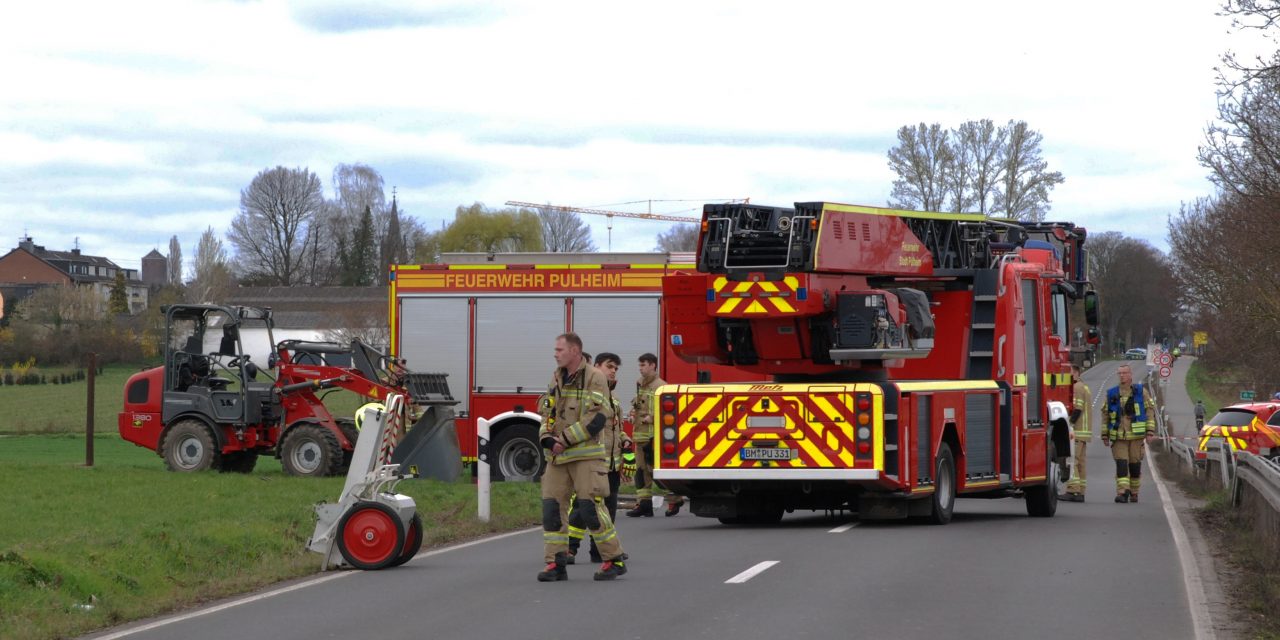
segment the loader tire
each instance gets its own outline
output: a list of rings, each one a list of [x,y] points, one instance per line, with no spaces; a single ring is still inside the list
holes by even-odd
[[[221,456],[214,435],[206,425],[198,420],[188,419],[173,424],[166,432],[160,444],[160,452],[165,461],[167,468],[172,471],[193,472],[220,468]]]
[[[337,541],[340,553],[348,564],[363,570],[382,569],[398,559],[405,546],[405,529],[395,511],[386,505],[377,502],[361,501],[352,506],[340,520],[337,533]]]
[[[420,515],[415,512],[406,531],[405,538],[404,547],[398,557],[386,566],[391,567],[399,566],[407,562],[415,556],[421,548],[424,537],[423,524]]]
[[[1056,447],[1050,439],[1047,443],[1046,480],[1043,485],[1027,487],[1024,492],[1027,511],[1031,517],[1051,517],[1055,516],[1058,500],[1058,487],[1059,481],[1057,477],[1059,470],[1056,460]]]
[[[281,445],[281,461],[284,472],[288,475],[314,477],[334,475],[340,472],[344,457],[337,436],[327,428],[321,425],[308,423],[299,425],[290,429]]]
[[[934,466],[934,484],[935,490],[930,498],[931,508],[928,520],[931,524],[944,525],[950,522],[953,516],[956,496],[956,470],[953,453],[949,444],[943,442],[939,446]]]

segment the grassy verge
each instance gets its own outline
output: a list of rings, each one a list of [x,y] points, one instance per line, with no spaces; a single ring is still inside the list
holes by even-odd
[[[320,557],[303,549],[313,529],[312,504],[337,498],[342,478],[306,479],[284,476],[274,461],[251,474],[176,474],[165,471],[158,456],[113,437],[95,439],[96,467],[84,468],[84,437],[60,436],[0,436],[0,486],[9,487],[0,518],[0,637],[56,638],[76,635],[98,628],[154,615],[316,572]],[[476,492],[472,484],[406,480],[398,489],[416,499],[425,522],[424,548],[538,523],[538,486],[531,483],[499,483],[493,487],[492,523],[476,521]]]
[[[1207,483],[1203,477],[1194,477],[1185,465],[1171,453],[1159,453],[1156,457],[1162,476],[1173,480],[1184,493],[1203,501],[1194,511],[1194,515],[1209,548],[1214,550],[1215,560],[1227,569],[1218,571],[1235,617],[1243,617],[1251,639],[1280,640],[1280,561],[1258,544],[1256,528],[1242,509],[1231,504],[1225,491]]]
[[[1245,388],[1236,383],[1222,383],[1214,381],[1223,379],[1222,375],[1208,371],[1200,359],[1192,362],[1187,374],[1186,383],[1187,391],[1193,404],[1197,399],[1204,402],[1210,416],[1220,408],[1241,402],[1239,398],[1239,392]]]

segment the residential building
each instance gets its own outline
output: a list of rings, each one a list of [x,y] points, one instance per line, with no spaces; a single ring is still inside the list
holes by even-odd
[[[148,286],[141,281],[137,270],[123,268],[105,257],[84,254],[77,248],[70,251],[51,251],[37,244],[29,236],[21,238],[19,246],[0,258],[0,293],[8,299],[19,300],[46,286],[71,285],[93,288],[102,301],[102,310],[106,312],[111,290],[118,272],[124,274],[127,297],[131,314],[139,313],[146,309],[149,298]]]

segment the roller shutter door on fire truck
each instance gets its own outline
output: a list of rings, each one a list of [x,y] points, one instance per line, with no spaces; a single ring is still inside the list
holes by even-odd
[[[660,355],[659,340],[660,319],[657,297],[611,297],[576,297],[574,301],[574,330],[583,339],[585,350],[594,355],[604,352],[618,353],[622,361],[615,393],[625,413],[629,409],[638,377],[637,357],[646,352]]]
[[[544,391],[556,366],[554,355],[555,338],[566,331],[565,298],[557,297],[481,297],[476,299],[475,380],[477,393],[539,393]]]
[[[415,298],[406,296],[400,300],[400,337],[399,354],[406,360],[410,370],[420,372],[443,372],[448,374],[447,382],[454,398],[461,402],[455,409],[459,414],[468,410],[468,357],[469,325],[468,300],[464,297],[449,298],[443,297]]]

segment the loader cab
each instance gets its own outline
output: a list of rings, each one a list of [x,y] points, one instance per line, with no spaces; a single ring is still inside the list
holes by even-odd
[[[272,418],[270,381],[259,381],[262,373],[246,351],[239,331],[247,323],[262,323],[270,331],[270,310],[212,305],[173,305],[165,308],[166,318],[165,363],[162,420],[166,425],[182,417],[195,417],[209,424],[256,425]]]

